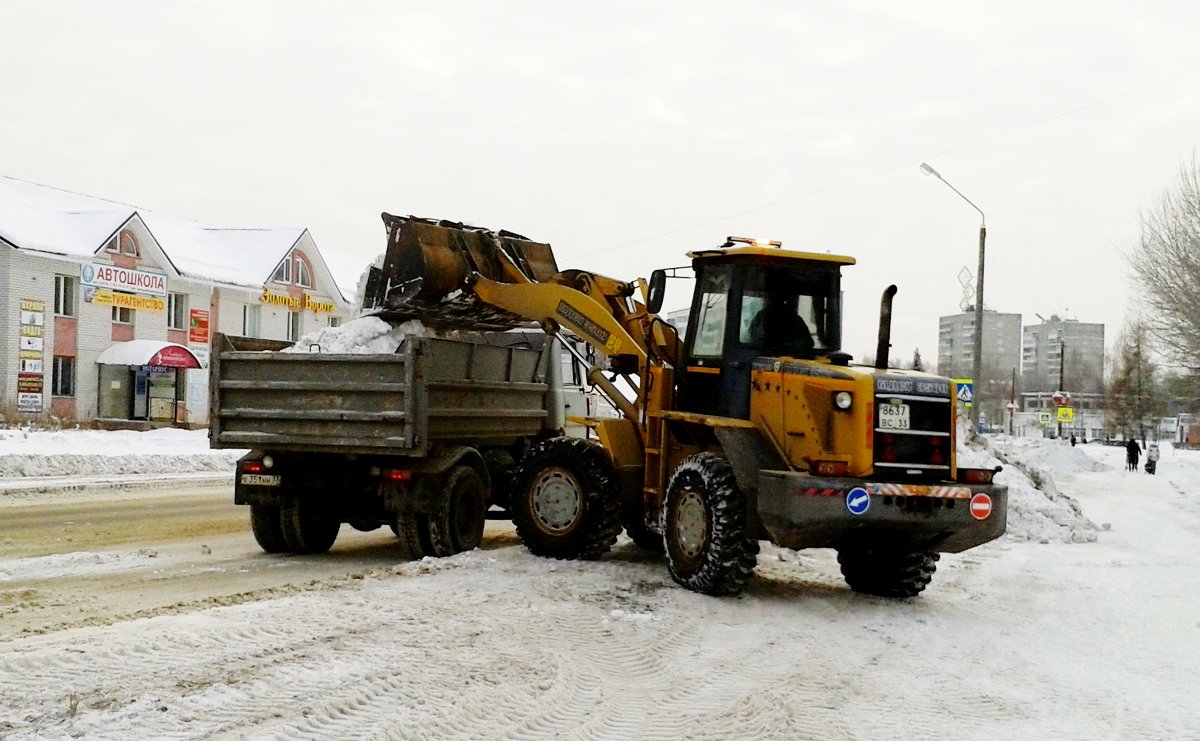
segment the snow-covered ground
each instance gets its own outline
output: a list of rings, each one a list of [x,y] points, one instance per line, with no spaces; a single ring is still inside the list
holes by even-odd
[[[1121,448],[1002,438],[959,455],[976,466],[999,460],[1010,495],[1009,533],[998,541],[962,554],[944,554],[930,588],[919,599],[894,601],[856,595],[845,588],[831,554],[763,547],[756,578],[740,598],[714,600],[673,585],[660,558],[641,552],[624,539],[600,562],[558,562],[531,557],[500,522],[491,524],[482,549],[451,557],[364,568],[348,579],[308,582],[230,603],[205,604],[114,624],[77,627],[0,640],[0,737],[86,738],[179,737],[360,738],[1200,738],[1200,493],[1200,452],[1165,450],[1157,477],[1124,471]],[[185,465],[208,466],[212,456],[197,433],[0,433],[0,467],[13,455],[50,463],[60,445],[87,456],[110,456],[116,469],[135,470],[148,447]],[[26,580],[162,568],[170,557],[134,549],[0,561],[0,604],[11,604],[32,588]],[[255,563],[295,558],[254,554]]]

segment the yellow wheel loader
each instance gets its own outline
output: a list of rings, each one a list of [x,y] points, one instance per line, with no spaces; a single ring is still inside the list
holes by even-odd
[[[760,539],[788,548],[835,548],[846,582],[856,591],[892,597],[913,597],[928,585],[941,552],[958,552],[1000,537],[1006,526],[1006,487],[993,483],[994,470],[959,467],[956,462],[956,399],[953,381],[935,375],[887,368],[893,285],[883,293],[876,365],[855,365],[841,347],[841,269],[856,262],[851,257],[785,250],[779,243],[731,237],[720,247],[689,252],[696,285],[684,336],[658,315],[669,270],[655,270],[649,280],[622,281],[582,270],[559,270],[549,245],[514,234],[451,222],[383,214],[389,242],[382,265],[369,273],[363,307],[393,323],[415,318],[434,328],[494,330],[536,323],[548,334],[568,333],[596,350],[591,355],[574,350],[592,382],[622,415],[584,420],[596,436],[592,442],[562,437],[541,440],[519,457],[508,500],[519,537],[534,554],[560,558],[597,558],[610,549],[622,525],[637,545],[664,552],[672,578],[682,586],[711,595],[736,595],[752,576]]]

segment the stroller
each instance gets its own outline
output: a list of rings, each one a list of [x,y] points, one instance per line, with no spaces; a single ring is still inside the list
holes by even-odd
[[[1156,461],[1148,458],[1145,464],[1144,469],[1147,473],[1152,475],[1155,474],[1156,468]]]
[[[1161,455],[1157,444],[1151,444],[1147,454],[1144,469],[1147,473],[1152,475],[1155,474],[1157,461]]]

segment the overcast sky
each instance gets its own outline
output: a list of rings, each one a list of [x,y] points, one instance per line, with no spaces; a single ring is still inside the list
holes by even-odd
[[[1200,140],[1200,4],[1180,2],[1010,2],[763,2],[602,3],[208,2],[25,2],[9,7],[0,26],[2,174],[229,227],[308,227],[319,246],[370,260],[385,244],[380,211],[463,220],[553,243],[560,264],[627,279],[686,262],[685,251],[719,245],[728,234],[780,238],[788,248],[849,254],[859,261],[845,272],[846,348],[857,358],[874,353],[880,293],[896,282],[893,356],[936,359],[938,316],[958,312],[963,296],[958,273],[976,268],[980,215],[946,186],[918,170],[926,161],[987,214],[986,308],[1022,314],[1027,325],[1054,313],[1106,325],[1110,346],[1134,301],[1123,253],[1138,239],[1138,211],[1152,205]],[[666,308],[686,306],[685,286],[672,283]]]

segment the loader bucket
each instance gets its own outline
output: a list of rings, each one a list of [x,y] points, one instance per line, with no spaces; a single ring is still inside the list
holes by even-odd
[[[363,303],[364,311],[394,323],[416,318],[433,327],[487,330],[507,329],[529,323],[523,317],[482,304],[474,296],[469,286],[477,275],[500,282],[539,282],[551,279],[558,272],[550,246],[506,231],[495,232],[454,222],[408,217],[399,217],[384,213],[382,217],[388,232],[388,244],[381,268],[370,268]]]

